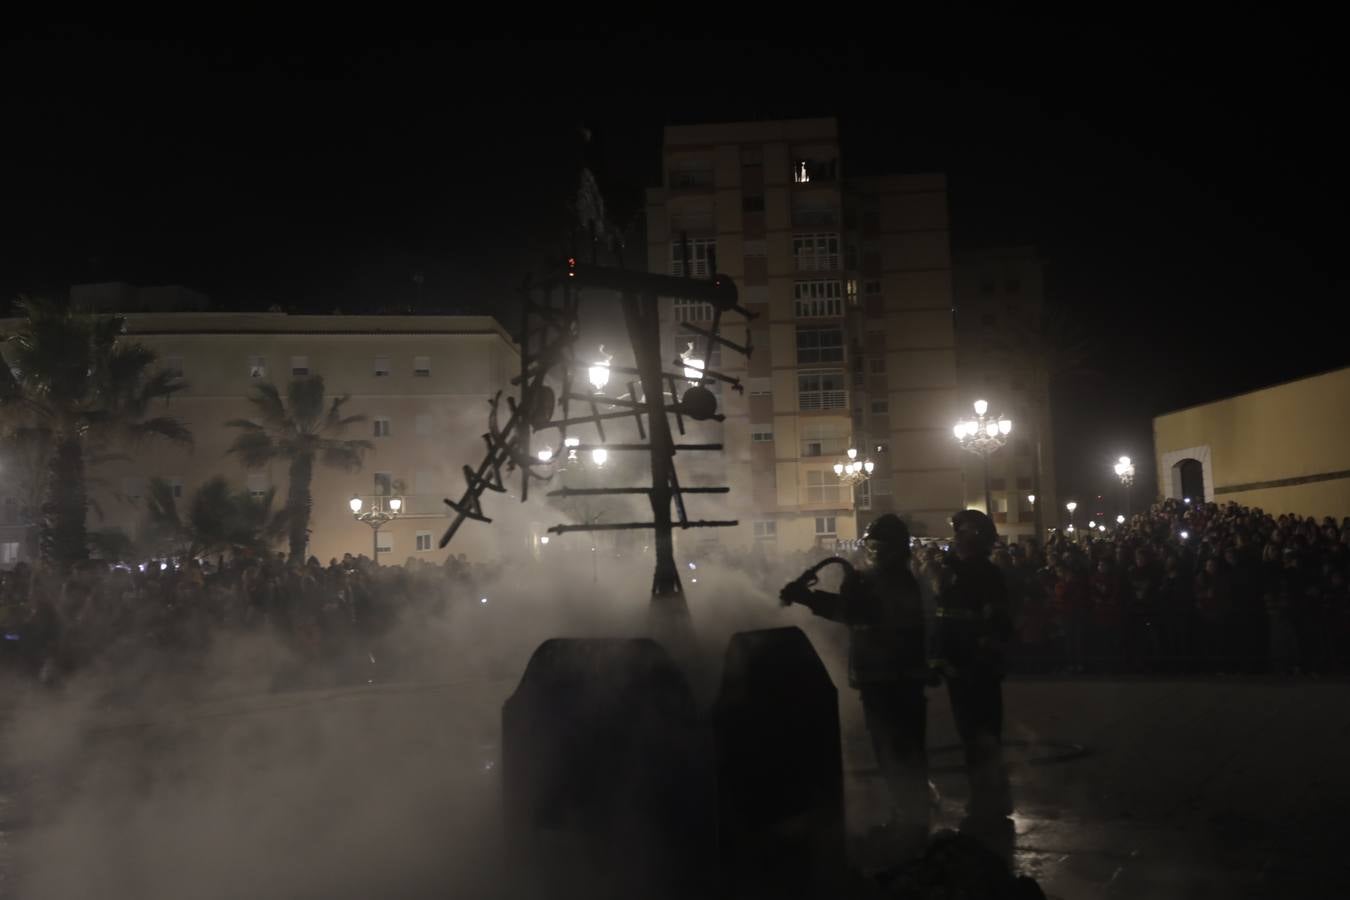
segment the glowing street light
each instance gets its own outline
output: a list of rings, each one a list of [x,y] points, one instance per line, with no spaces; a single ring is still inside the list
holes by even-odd
[[[833,466],[833,471],[843,484],[852,486],[867,480],[874,470],[875,464],[870,458],[858,459],[858,449],[850,446],[846,451],[845,456],[836,461]]]
[[[604,346],[600,344],[599,348],[602,358],[588,367],[588,379],[596,392],[601,392],[608,383],[610,376],[610,362],[613,356],[605,354]]]
[[[989,403],[979,398],[973,405],[976,418],[959,420],[953,427],[953,434],[963,448],[982,457],[984,464],[984,478],[985,510],[987,514],[993,514],[989,469],[989,455],[1004,446],[1012,429],[1012,421],[1005,417],[988,415]]]
[[[593,449],[591,454],[593,463],[598,466],[602,466],[606,463],[608,456],[608,451],[602,447],[598,447]]]
[[[1090,520],[1087,527],[1091,530],[1096,530],[1096,521]]]
[[[546,446],[537,452],[537,457],[541,463],[547,463],[551,461],[553,457],[553,452],[551,447]]]
[[[1122,514],[1117,514],[1116,521],[1118,525],[1124,524],[1126,520],[1126,516]]]
[[[1070,518],[1069,529],[1071,532],[1073,529],[1073,523],[1075,510],[1077,509],[1078,504],[1074,501],[1070,501],[1066,504],[1066,508],[1069,513]]]
[[[372,527],[373,553],[372,558],[378,562],[379,547],[378,534],[383,526],[401,515],[403,504],[403,497],[375,497],[369,510],[364,510],[365,504],[359,496],[353,495],[348,504],[354,518]]]
[[[1126,497],[1126,511],[1129,512],[1131,507],[1131,490],[1135,474],[1135,468],[1129,456],[1122,455],[1115,464],[1113,468],[1115,473],[1122,483]]]
[[[681,356],[683,364],[683,373],[686,379],[697,384],[701,382],[704,377],[705,361],[695,356],[694,343],[688,342],[685,351]]]

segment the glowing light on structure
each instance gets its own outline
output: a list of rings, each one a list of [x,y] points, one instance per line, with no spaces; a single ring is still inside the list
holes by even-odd
[[[603,343],[599,348],[602,358],[591,365],[588,369],[588,379],[596,392],[600,392],[608,383],[610,376],[610,363],[612,356],[605,353]]]
[[[603,466],[606,462],[608,458],[608,451],[602,447],[597,447],[592,450],[592,460],[596,466]]]

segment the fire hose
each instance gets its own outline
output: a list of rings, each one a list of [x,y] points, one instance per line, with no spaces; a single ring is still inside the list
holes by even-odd
[[[792,601],[790,597],[794,590],[808,589],[818,582],[818,573],[824,568],[832,564],[838,564],[844,569],[846,578],[856,573],[855,567],[845,558],[837,556],[833,556],[825,559],[808,568],[796,579],[783,588],[780,594],[780,600],[784,606],[791,605]]]

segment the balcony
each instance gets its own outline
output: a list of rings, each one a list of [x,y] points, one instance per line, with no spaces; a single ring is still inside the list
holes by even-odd
[[[847,390],[799,391],[799,411],[847,410]]]
[[[445,505],[443,496],[430,494],[404,494],[395,496],[403,502],[397,515],[398,519],[417,518],[446,518],[449,513],[449,507]],[[379,511],[389,512],[391,496],[386,494],[358,495],[362,503],[361,512]]]
[[[792,223],[794,227],[833,227],[839,225],[839,215],[838,210],[827,208],[804,207],[806,208],[794,208],[792,212]]]
[[[838,253],[828,253],[824,254],[806,254],[798,255],[794,258],[795,268],[797,272],[831,272],[839,269],[840,257]]]
[[[673,169],[668,172],[668,185],[671,190],[711,190],[714,186],[714,175],[712,169]]]

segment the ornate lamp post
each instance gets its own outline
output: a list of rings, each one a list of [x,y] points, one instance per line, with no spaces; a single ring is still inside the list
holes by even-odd
[[[850,447],[846,452],[846,456],[841,458],[833,464],[833,470],[842,484],[853,486],[869,479],[874,469],[874,462],[869,458],[857,460],[858,452],[856,448]]]
[[[1069,525],[1069,531],[1074,531],[1074,513],[1078,505],[1075,501],[1070,501],[1066,504],[1066,508],[1069,513],[1070,520]]]
[[[360,496],[353,496],[349,502],[349,506],[355,519],[369,525],[372,529],[373,550],[372,559],[378,563],[378,535],[382,526],[399,517],[403,504],[402,497],[375,497],[369,510],[362,511],[364,504]]]
[[[1126,503],[1126,515],[1131,515],[1131,490],[1135,474],[1135,468],[1129,456],[1121,456],[1114,466],[1114,470],[1124,488]]]
[[[1012,428],[1012,421],[1006,417],[987,415],[988,403],[983,399],[974,401],[975,418],[958,421],[953,430],[958,441],[963,448],[982,457],[984,464],[984,482],[985,510],[988,515],[993,516],[988,459],[990,454],[1003,447]]]

